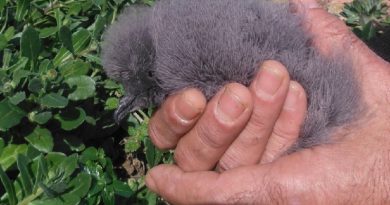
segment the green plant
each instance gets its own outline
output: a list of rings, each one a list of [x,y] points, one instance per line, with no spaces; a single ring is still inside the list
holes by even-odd
[[[387,12],[388,12],[388,7],[386,3],[382,0],[355,0],[350,3],[346,3],[343,10],[341,14],[344,17],[347,24],[348,25],[353,28],[354,33],[361,38],[366,41],[370,40],[376,36],[378,32],[383,32],[384,28],[390,25],[390,17]]]
[[[32,146],[18,145],[8,144],[2,151],[0,160],[4,160],[10,157],[15,160],[17,169],[19,173],[14,181],[10,180],[4,171],[0,166],[0,178],[5,188],[7,195],[3,195],[1,201],[6,202],[10,205],[28,205],[73,204],[114,204],[116,194],[125,197],[131,197],[137,191],[126,183],[118,180],[113,171],[113,166],[111,160],[106,157],[103,150],[90,147],[80,152],[67,156],[64,153],[50,152],[44,155]],[[47,132],[44,130],[38,130],[35,132]],[[19,150],[16,153],[13,149]],[[13,162],[8,162],[9,166]]]
[[[170,162],[171,154],[158,152],[147,137],[146,128],[151,109],[147,114],[141,111],[130,117],[127,123],[119,126],[111,119],[123,92],[122,86],[107,78],[103,72],[100,60],[100,49],[103,30],[113,22],[124,7],[137,3],[152,5],[153,0],[0,0],[0,159],[0,204],[101,204],[128,203],[155,204],[162,200],[148,191],[143,183],[143,173],[136,177],[122,166],[129,157],[136,158],[148,169],[161,162]]]

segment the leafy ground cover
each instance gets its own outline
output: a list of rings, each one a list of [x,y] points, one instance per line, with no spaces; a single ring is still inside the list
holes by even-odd
[[[142,179],[146,171],[158,163],[172,163],[172,153],[157,151],[147,136],[147,126],[152,109],[137,112],[131,115],[125,124],[118,126],[112,119],[113,113],[123,92],[122,86],[108,79],[103,72],[99,56],[103,30],[113,22],[124,7],[136,4],[153,4],[153,0],[0,0],[0,163],[0,205],[40,205],[83,204],[87,205],[108,204],[164,204],[165,202],[147,190]],[[383,36],[390,21],[386,11],[388,7],[379,0],[356,0],[344,8],[342,15],[344,20],[352,27],[357,34],[368,42],[372,39]]]
[[[147,123],[152,110],[133,114],[125,125],[117,126],[112,119],[113,113],[123,92],[123,87],[105,77],[99,56],[103,30],[113,22],[124,7],[134,4],[153,4],[150,0],[137,1],[133,0],[15,0],[0,0],[0,57],[1,61],[0,80],[0,177],[2,186],[0,186],[0,204],[14,205],[19,204],[45,205],[56,204],[156,204],[159,200],[155,195],[148,191],[143,183],[143,177],[146,170],[163,160],[169,161],[169,153],[165,155],[154,148],[147,136]]]

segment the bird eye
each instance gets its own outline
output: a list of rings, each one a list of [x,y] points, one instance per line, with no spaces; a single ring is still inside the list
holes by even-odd
[[[148,71],[148,76],[149,78],[153,78],[154,77],[154,73],[152,71]]]

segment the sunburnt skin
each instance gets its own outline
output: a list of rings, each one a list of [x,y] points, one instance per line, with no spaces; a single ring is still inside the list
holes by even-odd
[[[157,2],[152,8],[127,9],[115,24],[107,30],[103,47],[103,65],[108,75],[124,85],[127,95],[122,99],[116,114],[117,121],[121,120],[130,112],[153,105],[159,106],[166,96],[187,87],[199,88],[209,100],[226,83],[237,82],[248,86],[264,60],[272,59],[282,62],[287,68],[292,80],[299,82],[307,92],[308,100],[308,112],[297,143],[293,148],[294,150],[331,142],[329,135],[335,128],[348,124],[356,118],[361,110],[360,93],[356,78],[352,68],[343,57],[326,57],[319,54],[310,44],[311,40],[302,27],[301,18],[289,12],[288,5],[258,0],[242,0],[238,2],[234,0],[165,0]]]

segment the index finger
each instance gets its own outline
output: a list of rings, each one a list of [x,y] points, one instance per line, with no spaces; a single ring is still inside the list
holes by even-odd
[[[167,99],[152,117],[149,124],[149,134],[152,141],[159,149],[169,149],[174,148],[182,136],[190,130],[194,126],[198,119],[201,115],[206,105],[206,100],[204,96],[200,91],[196,89],[191,88],[186,90],[185,90],[171,96]]]

